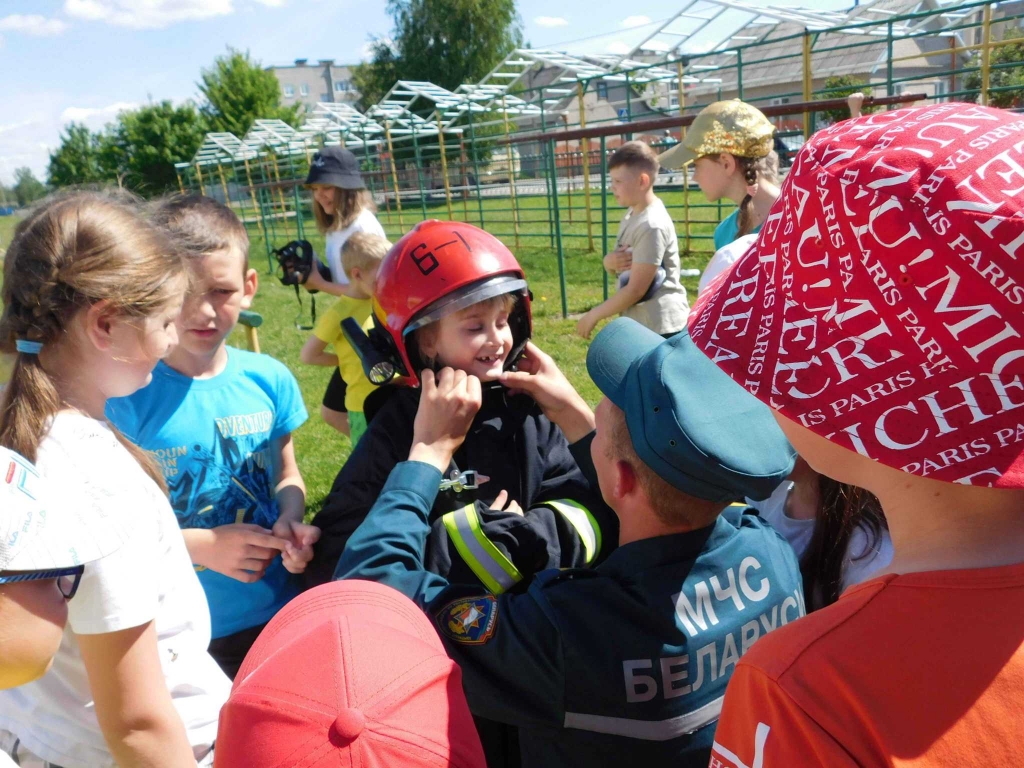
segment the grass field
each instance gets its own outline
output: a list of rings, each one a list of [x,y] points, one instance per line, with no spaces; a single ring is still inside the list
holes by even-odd
[[[574,317],[600,302],[603,296],[600,225],[595,226],[595,253],[586,252],[586,238],[565,238],[565,269],[570,319],[562,319],[557,258],[549,240],[545,198],[521,198],[521,245],[515,251],[527,275],[533,295],[534,340],[552,356],[589,402],[596,403],[600,396],[584,370],[587,342],[576,336]],[[295,433],[296,453],[308,489],[307,510],[317,511],[350,450],[349,440],[324,424],[319,415],[321,398],[332,370],[301,364],[298,353],[309,333],[295,326],[310,323],[310,296],[303,291],[301,312],[293,288],[283,286],[268,270],[263,234],[251,228],[251,263],[260,272],[260,285],[253,308],[265,318],[259,334],[262,351],[284,362],[297,377],[310,417],[308,422]],[[508,199],[483,200],[485,227],[513,246],[513,225]],[[691,225],[691,234],[709,236],[718,219],[715,207],[696,210],[704,220]],[[278,247],[297,235],[294,220],[286,227],[276,226],[270,240]],[[8,244],[16,222],[15,217],[0,217],[0,250]],[[379,213],[390,238],[397,239],[401,233],[396,214]],[[700,253],[683,257],[683,267],[703,268],[710,254]],[[307,221],[303,231],[319,253],[323,253],[323,239]],[[406,209],[403,216],[405,232],[423,217],[419,205],[413,210]],[[564,224],[563,234],[585,235],[586,227],[577,211],[575,224]],[[447,213],[444,202],[428,207],[428,215],[446,219]],[[681,193],[671,191],[664,196],[667,205],[681,204]],[[230,343],[244,348],[245,338],[241,329],[236,329]],[[692,301],[696,294],[696,277],[683,280]],[[469,201],[470,223],[479,223],[477,202]],[[609,220],[617,222],[622,212],[609,200]],[[331,299],[317,295],[317,309],[326,310]],[[582,193],[573,193],[572,205],[582,205]],[[609,225],[609,248],[614,242],[616,227]],[[462,219],[462,204],[455,206],[455,218]],[[694,241],[694,248],[709,248],[705,241]],[[690,193],[691,203],[700,202],[699,193]],[[569,201],[564,194],[559,202],[564,207]]]

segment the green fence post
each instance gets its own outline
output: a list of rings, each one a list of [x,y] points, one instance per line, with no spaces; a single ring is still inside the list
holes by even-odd
[[[626,102],[627,122],[632,123],[631,98],[631,91],[629,71],[625,71],[625,78]],[[632,132],[626,134],[626,140],[630,142],[633,138]]]
[[[554,200],[554,225],[558,263],[561,298],[562,316],[564,320],[568,314],[567,305],[567,291],[565,273],[563,246],[559,214],[559,204],[558,193],[556,184]],[[555,170],[554,140],[548,139],[549,153],[549,165],[553,174]]]
[[[554,217],[552,203],[552,179],[549,170],[546,155],[544,153],[544,174],[546,186],[546,202],[549,225],[549,246],[555,248],[554,227]],[[539,88],[540,94],[540,111],[541,133],[546,134],[546,125],[543,86]],[[543,152],[546,153],[546,149],[542,148],[543,145],[539,145],[538,149]],[[555,194],[557,194],[557,184],[555,184]]]
[[[608,251],[607,243],[608,233],[607,182],[606,155],[606,136],[600,136],[600,145],[601,185],[601,221],[602,243],[602,262],[604,256]],[[602,263],[603,289],[603,296],[606,301],[609,297],[609,287],[608,272],[604,269]]]
[[[475,184],[478,200],[478,208],[480,220],[480,227],[485,230],[484,212],[481,193],[479,167],[477,150],[475,142],[475,133],[473,119],[472,101],[470,103],[470,108],[468,112],[471,144],[471,149],[475,179]]]
[[[887,62],[886,91],[888,97],[894,95],[893,80],[893,21],[887,22]]]
[[[736,50],[737,58],[737,63],[736,67],[737,75],[737,99],[742,100],[744,96],[743,93],[742,70],[743,65],[742,56],[742,47]]]

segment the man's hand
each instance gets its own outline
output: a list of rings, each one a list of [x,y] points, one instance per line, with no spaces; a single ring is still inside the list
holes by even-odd
[[[237,523],[220,526],[210,529],[186,529],[186,542],[193,562],[227,576],[246,583],[252,583],[262,578],[267,568],[276,556],[285,549],[285,542],[274,536],[272,532],[254,524]]]
[[[583,315],[578,322],[577,327],[577,334],[584,339],[588,339],[601,318],[594,313],[594,309]]]
[[[509,512],[523,516],[523,511],[519,504],[514,499],[510,500],[507,491],[502,490],[491,504],[488,509]]]
[[[632,265],[632,250],[616,250],[606,255],[603,260],[603,264],[606,271],[619,274],[626,270],[630,269]]]
[[[421,396],[414,424],[413,445],[408,459],[430,464],[436,467],[443,473],[450,463],[455,451],[460,447],[482,403],[481,385],[478,378],[463,371],[445,368],[436,375],[428,369],[421,373]]]
[[[286,543],[282,552],[282,562],[286,570],[294,574],[303,573],[313,556],[313,546],[319,539],[322,531],[317,527],[286,519],[280,519],[273,525],[272,534]]]
[[[501,375],[500,382],[514,393],[521,392],[532,396],[547,418],[562,429],[571,444],[585,436],[595,429],[593,412],[560,370],[554,360],[532,342],[528,342],[523,355],[518,363],[518,372],[507,371]]]

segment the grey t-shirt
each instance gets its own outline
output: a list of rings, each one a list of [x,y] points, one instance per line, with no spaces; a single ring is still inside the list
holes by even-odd
[[[624,311],[622,315],[631,318],[660,334],[676,333],[685,327],[689,310],[689,306],[686,292],[680,281],[680,260],[677,238],[672,220],[663,203],[658,198],[637,215],[630,209],[620,222],[616,250],[632,250],[632,262],[658,265],[665,269],[666,275],[664,283],[650,300],[635,304]]]

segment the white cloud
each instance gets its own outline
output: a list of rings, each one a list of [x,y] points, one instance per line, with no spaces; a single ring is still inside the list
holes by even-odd
[[[200,20],[231,14],[233,10],[233,0],[65,0],[64,10],[69,16],[91,21],[102,21],[113,25],[139,29],[162,28],[181,21]],[[270,0],[271,4],[281,0]]]
[[[0,18],[0,31],[14,31],[36,36],[42,36],[59,35],[67,29],[67,24],[59,19],[49,19],[40,15],[32,15],[15,14]]]
[[[60,117],[61,123],[76,122],[94,122],[96,118],[112,117],[120,112],[134,109],[140,106],[134,102],[116,102],[106,106],[97,108],[83,107],[68,107],[61,112]]]
[[[632,50],[632,46],[620,40],[616,40],[607,44],[606,51],[613,54],[624,55],[629,54]]]
[[[624,19],[619,25],[623,28],[632,28],[642,26],[651,23],[651,18],[645,15],[632,15]]]
[[[538,26],[545,28],[552,28],[568,26],[568,20],[562,17],[542,16],[534,17],[534,23]]]
[[[264,6],[277,8],[285,5],[287,0],[252,0],[255,2]]]
[[[11,131],[15,131],[19,129],[40,122],[35,119],[28,119],[26,120],[4,124],[0,124],[0,134],[6,133]]]

